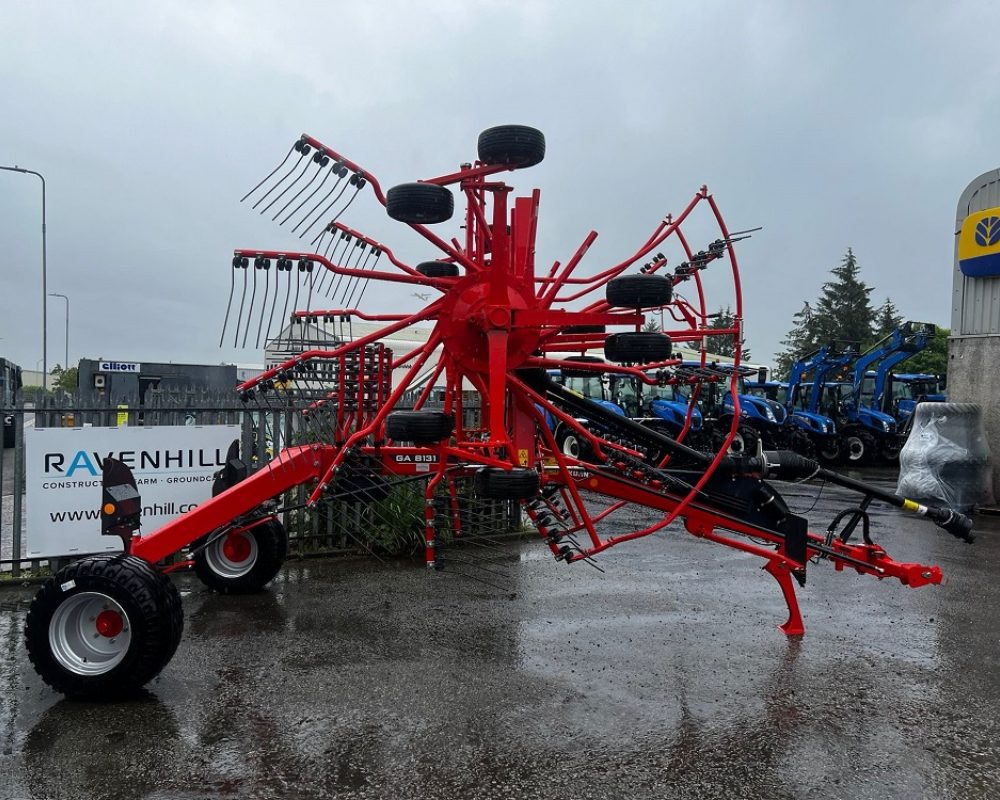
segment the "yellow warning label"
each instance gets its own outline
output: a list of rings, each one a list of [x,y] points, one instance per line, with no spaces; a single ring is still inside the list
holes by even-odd
[[[912,500],[904,499],[903,505],[903,509],[907,511],[914,512],[919,509],[920,505]]]
[[[529,460],[529,451],[526,449],[518,449],[518,461],[521,466],[528,466]]]
[[[117,427],[128,427],[128,405],[117,405],[118,412],[117,415]]]

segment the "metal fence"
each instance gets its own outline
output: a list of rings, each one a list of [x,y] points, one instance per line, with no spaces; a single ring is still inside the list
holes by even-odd
[[[88,394],[28,398],[14,406],[0,407],[3,417],[14,419],[13,447],[4,449],[0,467],[0,572],[15,576],[47,566],[56,566],[60,559],[25,559],[25,465],[24,434],[25,428],[191,425],[241,424],[241,454],[252,470],[262,468],[286,445],[298,443],[308,433],[302,429],[300,416],[296,408],[273,405],[264,409],[244,406],[232,392],[218,393],[203,391],[150,391],[143,396],[118,399],[113,406],[101,397]],[[289,532],[291,554],[306,555],[351,551],[400,552],[410,540],[417,551],[423,528],[425,478],[415,478],[393,487],[391,496],[374,499],[361,497],[325,501],[310,509],[304,507],[310,489],[298,486],[283,497],[283,520]],[[460,531],[464,538],[484,544],[520,525],[519,510],[509,502],[477,500],[468,479],[452,481],[453,494],[435,499],[435,523],[442,542]],[[478,407],[466,401],[463,421],[468,428],[478,424]]]

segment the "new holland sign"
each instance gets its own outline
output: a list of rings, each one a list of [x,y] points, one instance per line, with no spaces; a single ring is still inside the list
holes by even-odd
[[[960,270],[966,276],[977,277],[1000,276],[1000,207],[971,213],[964,221],[959,234],[958,253]]]
[[[212,497],[213,474],[223,466],[230,443],[240,437],[240,425],[99,428],[72,428],[26,429],[25,434],[26,461],[27,549],[28,558],[74,555],[121,550],[121,540],[101,535],[100,515],[102,463],[110,455],[131,467],[142,499],[142,531],[148,532]]]

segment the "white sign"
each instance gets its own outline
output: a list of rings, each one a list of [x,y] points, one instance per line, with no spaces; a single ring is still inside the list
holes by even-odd
[[[117,458],[132,469],[142,501],[142,532],[150,532],[212,496],[213,474],[224,465],[230,443],[240,438],[241,428],[237,425],[177,426],[102,428],[25,428],[27,528],[27,558],[121,551],[120,538],[101,535],[102,463],[105,457]]]
[[[100,361],[98,365],[98,371],[104,373],[133,373],[138,374],[141,370],[141,363],[134,362]]]

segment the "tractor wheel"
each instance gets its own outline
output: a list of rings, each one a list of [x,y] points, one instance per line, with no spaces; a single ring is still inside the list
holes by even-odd
[[[900,454],[904,441],[902,437],[889,437],[882,441],[879,448],[879,456],[885,461],[891,464],[898,463]]]
[[[276,520],[270,520],[238,533],[228,533],[200,541],[196,546],[194,558],[195,573],[205,586],[215,591],[226,594],[246,594],[260,591],[276,576],[287,555],[288,537],[283,525]]]
[[[560,370],[562,377],[576,377],[581,378],[596,377],[600,377],[602,373],[596,371],[578,370],[571,367],[565,367]],[[563,360],[584,364],[605,364],[605,360],[595,356],[570,356]]]
[[[581,438],[579,434],[574,430],[564,425],[556,434],[555,439],[561,453],[566,456],[581,460],[585,460],[590,451],[589,442]]]
[[[395,220],[410,224],[430,224],[444,222],[452,218],[454,210],[454,197],[449,189],[431,183],[408,183],[395,186],[389,189],[386,195],[386,206],[388,215]]]
[[[506,125],[489,128],[483,131],[478,137],[478,159],[485,164],[494,165],[501,164],[513,167],[531,167],[541,162],[545,155],[545,138],[542,132],[532,127],[517,125]]]
[[[874,437],[866,431],[856,429],[845,433],[844,438],[844,463],[849,466],[861,467],[873,463],[877,449]]]
[[[386,422],[386,433],[389,438],[398,441],[406,441],[418,444],[435,444],[449,437],[455,428],[455,417],[449,413],[433,411],[397,411],[388,415]]]
[[[487,467],[476,472],[475,482],[477,494],[485,498],[507,500],[516,500],[530,498],[536,496],[539,490],[539,476],[537,472],[529,469],[519,468],[509,470]]]
[[[183,615],[179,593],[168,577],[156,571],[146,560],[123,554],[103,554],[84,558],[65,567],[43,584],[29,607],[25,630],[28,656],[39,675],[55,690],[69,696],[98,700],[120,697],[136,692],[163,669],[177,649],[183,629]]]
[[[606,287],[606,300],[610,306],[624,308],[648,308],[662,306],[670,302],[672,296],[673,282],[665,276],[652,274],[635,274],[620,276],[609,281]]]
[[[803,430],[797,429],[790,433],[788,442],[791,450],[811,460],[815,460],[817,456],[816,446],[811,436]]]
[[[816,454],[819,461],[823,464],[829,466],[835,466],[841,463],[843,458],[844,448],[843,444],[839,436],[824,436],[822,437],[817,437],[816,446]]]
[[[647,363],[661,361],[670,358],[672,351],[672,344],[670,339],[667,335],[656,332],[623,332],[610,335],[606,338],[604,350],[606,358],[610,361],[622,363]]]
[[[430,278],[449,277],[457,277],[460,273],[457,265],[449,262],[437,261],[420,262],[416,267],[416,271],[425,276]]]
[[[755,456],[757,451],[760,435],[755,429],[747,425],[739,425],[729,448],[729,453],[734,456]],[[717,451],[722,445],[728,435],[729,425],[722,421],[719,429],[713,437],[713,449]]]

